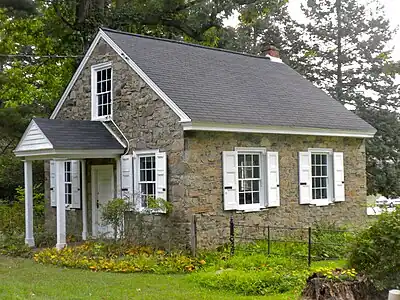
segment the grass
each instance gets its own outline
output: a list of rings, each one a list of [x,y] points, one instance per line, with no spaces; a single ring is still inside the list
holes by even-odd
[[[261,297],[249,296],[239,296],[229,292],[210,290],[202,288],[188,280],[187,275],[126,274],[108,273],[101,272],[97,273],[89,271],[61,268],[38,264],[29,259],[11,258],[0,255],[0,299],[27,299],[31,298],[40,299],[250,299],[283,300],[296,299],[296,295],[288,293],[275,296],[265,296]]]

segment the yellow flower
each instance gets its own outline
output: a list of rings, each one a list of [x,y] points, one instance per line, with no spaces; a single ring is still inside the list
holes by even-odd
[[[206,264],[206,261],[205,260],[201,260],[198,262],[202,265]]]

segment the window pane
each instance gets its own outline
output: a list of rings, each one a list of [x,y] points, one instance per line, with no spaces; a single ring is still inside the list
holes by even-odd
[[[101,74],[103,82],[105,79],[106,81],[106,70],[102,70],[101,73],[102,71],[102,76]]]
[[[327,163],[327,155],[322,155],[322,164],[326,165]]]
[[[253,195],[253,203],[259,203],[260,202],[259,199],[259,192],[254,192]]]
[[[141,169],[145,169],[145,159],[146,158],[142,157],[140,159],[140,167]]]
[[[111,79],[111,68],[108,68],[107,71],[107,79]]]
[[[317,166],[319,164],[321,164],[321,155],[317,154],[319,155],[316,155],[316,162]]]
[[[147,170],[146,173],[146,180],[149,181],[154,181],[153,174],[152,170]]]
[[[111,82],[109,79],[107,82],[107,91],[111,91]]]
[[[252,178],[252,168],[250,167],[245,167],[245,178]]]
[[[140,181],[146,181],[146,171],[141,170],[140,173]]]
[[[323,199],[327,199],[327,189],[325,188],[323,189],[322,190],[322,195],[321,195]]]
[[[311,157],[312,163],[314,166],[315,162],[315,154],[312,154]]]
[[[314,189],[312,189],[312,199],[316,199],[316,190]]]
[[[155,192],[155,184],[153,183],[149,183],[148,186],[148,195],[153,196],[154,198]]]
[[[111,115],[111,105],[110,102],[107,106],[107,115]]]
[[[146,167],[147,169],[151,169],[152,167],[152,157],[146,157]]]
[[[327,187],[327,178],[321,178],[321,187]]]
[[[316,176],[316,167],[314,166],[312,166],[312,176]]]
[[[239,180],[239,192],[242,192],[243,190],[243,184],[242,180]]]
[[[252,155],[247,154],[246,156],[245,154],[245,162],[246,166],[252,166]]]
[[[316,171],[315,176],[321,176],[321,167],[319,166],[314,167],[316,168]]]
[[[258,180],[254,180],[253,183],[253,189],[251,190],[255,191],[259,191],[259,181]]]
[[[239,175],[238,173],[238,175],[241,180],[244,176],[244,168],[243,167],[239,167],[238,170]]]
[[[246,204],[252,204],[252,193],[245,193],[245,200]]]
[[[260,168],[258,167],[254,167],[253,170],[253,178],[260,178]]]
[[[107,88],[107,84],[104,80],[101,84],[101,92],[106,92]]]
[[[244,204],[244,193],[239,193],[239,204],[242,204],[240,205]]]
[[[259,155],[257,154],[258,155],[253,155],[253,165],[258,166],[259,166]]]
[[[97,82],[101,81],[101,71],[98,71],[97,74]]]
[[[243,180],[244,190],[246,191],[250,191],[252,187],[251,182],[252,181],[246,180],[244,182]]]
[[[327,176],[327,166],[323,166],[322,169],[322,176]]]
[[[238,166],[244,166],[244,155],[238,155]]]
[[[321,199],[321,190],[319,189],[314,190],[316,191],[316,199]]]

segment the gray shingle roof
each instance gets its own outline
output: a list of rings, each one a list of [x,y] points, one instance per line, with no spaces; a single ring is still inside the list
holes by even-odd
[[[123,149],[123,147],[101,122],[90,121],[86,120],[67,120],[51,119],[35,118],[34,121],[53,145],[55,149],[74,149],[78,150],[111,149]]]
[[[328,95],[285,64],[274,62],[267,58],[162,39],[153,38],[106,29],[102,29],[178,106],[182,110],[194,121],[219,123],[298,127],[366,131],[370,132],[375,130],[371,126]]]

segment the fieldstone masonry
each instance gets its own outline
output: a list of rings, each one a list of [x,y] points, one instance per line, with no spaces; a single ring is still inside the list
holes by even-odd
[[[236,147],[264,147],[271,151],[279,151],[281,206],[277,208],[271,208],[260,212],[244,213],[233,213],[236,220],[252,225],[262,224],[294,226],[309,225],[316,221],[327,220],[342,223],[364,223],[365,210],[364,205],[366,197],[365,149],[363,140],[354,138],[326,137],[262,134],[203,132],[184,132],[176,115],[126,63],[104,41],[100,41],[72,89],[58,115],[58,119],[91,119],[91,65],[111,61],[113,69],[113,119],[125,135],[129,141],[131,150],[156,149],[167,152],[168,162],[168,199],[173,205],[172,214],[152,217],[151,220],[155,225],[153,230],[160,230],[151,235],[152,240],[162,246],[170,248],[187,248],[190,243],[190,221],[192,214],[198,215],[198,246],[202,248],[215,247],[228,241],[229,217],[232,213],[223,211],[222,167],[222,151],[232,150]],[[298,152],[309,148],[330,148],[336,151],[344,151],[345,164],[346,201],[325,207],[298,205]],[[82,219],[81,210],[67,212],[67,232],[79,236],[82,230]],[[90,179],[91,165],[106,163],[98,160],[88,160],[87,177],[89,233],[91,229]],[[50,208],[47,200],[47,228],[55,230],[55,209]],[[127,221],[127,230],[132,232],[135,222]],[[46,196],[50,195],[48,181],[46,187]],[[48,164],[46,164],[46,179],[48,180]]]

